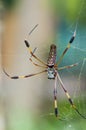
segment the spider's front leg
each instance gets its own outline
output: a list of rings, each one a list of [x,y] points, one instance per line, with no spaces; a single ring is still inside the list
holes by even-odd
[[[26,39],[25,41],[24,41],[27,48],[31,55],[31,57],[33,57],[38,61],[47,67],[47,64],[44,62],[33,53],[29,43]]]
[[[32,63],[36,66],[42,67],[42,66],[37,64],[33,62],[31,58],[33,57],[45,66],[47,67],[47,64],[43,62],[40,58],[39,58],[33,53],[35,52],[37,48],[35,48],[32,52],[32,50],[28,41],[26,40],[24,40],[26,46],[31,55],[30,58],[29,58]],[[36,24],[29,33],[29,37],[31,35],[34,30],[38,27],[38,24]]]
[[[57,66],[60,64],[64,56],[70,47],[74,40],[76,35],[76,29],[73,35],[69,41],[69,43],[68,43],[66,48],[65,49],[57,62]]]

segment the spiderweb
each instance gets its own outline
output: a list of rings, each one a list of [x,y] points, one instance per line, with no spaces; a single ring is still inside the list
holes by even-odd
[[[60,71],[60,75],[67,89],[70,94],[72,99],[81,113],[86,116],[86,109],[85,111],[86,105],[86,92],[85,94],[86,87],[85,89],[86,83],[85,79],[86,73],[86,43],[85,45],[86,37],[86,28],[84,25],[80,25],[80,21],[81,23],[82,19],[85,19],[86,17],[85,11],[86,9],[85,4],[85,0],[81,0],[80,3],[80,7],[79,5],[78,10],[76,16],[70,24],[70,22],[68,23],[63,27],[62,27],[63,29],[60,28],[60,30],[58,33],[57,40],[58,52],[57,61],[58,59],[62,53],[64,49],[65,49],[68,42],[72,35],[73,35],[74,31],[76,31],[76,37],[74,42],[71,46],[71,47],[68,51],[64,57],[62,62],[61,62],[60,66],[68,65],[76,63],[79,65],[71,69],[67,69],[61,72]],[[60,85],[61,84],[57,83],[57,93],[58,105],[60,113],[60,114],[63,118],[64,116],[66,121],[70,121],[68,120],[71,119],[79,118],[77,113],[73,110],[71,108],[69,103],[67,99],[61,103],[59,102],[65,97],[65,95],[63,91],[60,87]],[[42,117],[50,116],[54,116],[54,113],[50,112],[51,113],[47,112],[47,114],[43,114]],[[49,98],[53,101],[53,96],[52,97],[51,95],[52,94],[53,95],[53,91],[52,92],[53,86],[51,89],[50,87],[48,91],[51,93]],[[50,108],[52,107],[50,106],[54,104],[49,104],[48,111],[50,111],[54,109],[55,108]],[[70,123],[65,129],[71,129],[72,127]],[[63,105],[64,103],[64,107]],[[62,90],[59,90],[60,89]],[[60,98],[60,101],[59,100]],[[47,102],[46,103],[47,105]]]
[[[72,99],[81,113],[84,115],[86,115],[86,110],[85,112],[86,104],[85,90],[86,82],[85,84],[86,66],[86,47],[85,43],[86,37],[86,30],[84,26],[80,26],[80,21],[81,23],[82,19],[86,17],[85,11],[86,9],[85,4],[85,0],[79,0],[81,1],[77,11],[76,13],[76,17],[71,21],[73,22],[65,22],[68,23],[64,25],[63,29],[60,28],[58,31],[57,40],[56,42],[58,51],[57,54],[57,61],[60,56],[65,48],[69,40],[73,34],[76,29],[76,37],[74,42],[71,46],[67,53],[64,57],[62,62],[61,62],[60,66],[68,65],[76,63],[79,65],[71,69],[67,69],[63,71],[60,72],[60,74],[61,78],[65,85],[67,89],[70,94]],[[47,129],[53,130],[54,127],[54,125],[57,130],[57,125],[60,125],[60,126],[59,130],[60,130],[61,126],[64,127],[64,130],[75,130],[74,124],[70,121],[78,118],[81,119],[75,111],[71,108],[69,103],[62,89],[61,88],[59,83],[57,81],[57,94],[58,104],[59,114],[62,120],[67,121],[67,122],[62,125],[60,121],[59,124],[57,124],[57,120],[54,115],[54,106],[53,101],[54,103],[53,95],[53,91],[54,81],[51,81],[46,79],[45,82],[45,84],[43,84],[43,95],[45,99],[43,101],[41,107],[42,108],[41,113],[39,117],[42,119],[45,119],[45,121],[41,122],[41,124],[43,127],[44,130],[47,126]],[[52,127],[50,124],[53,123]],[[48,128],[48,124],[49,122],[49,127]],[[40,122],[39,125],[37,126],[40,126]],[[80,129],[80,130],[82,129],[78,127]],[[45,127],[44,125],[45,123]],[[64,99],[66,100],[63,100]]]

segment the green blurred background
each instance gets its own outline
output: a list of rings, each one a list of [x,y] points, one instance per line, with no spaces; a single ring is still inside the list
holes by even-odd
[[[30,42],[32,43],[32,47],[38,47],[37,55],[43,58],[43,60],[47,60],[48,53],[50,44],[53,42],[57,45],[57,61],[67,44],[70,38],[75,30],[76,28],[76,38],[69,51],[68,51],[60,65],[61,66],[67,65],[75,63],[79,63],[78,66],[69,70],[65,70],[60,72],[61,77],[63,80],[72,98],[76,105],[79,109],[82,114],[86,115],[86,72],[86,23],[86,0],[46,0],[42,1],[38,0],[34,1],[28,0],[22,1],[24,0],[2,0],[0,3],[0,11],[1,16],[0,21],[2,27],[1,32],[2,38],[1,42],[2,51],[1,49],[2,64],[6,69],[8,73],[14,74],[23,74],[27,74],[27,72],[33,73],[37,68],[30,68],[31,64],[27,65],[29,63],[23,61],[28,59],[28,54],[26,53],[26,49],[23,42],[27,35],[29,30],[38,22],[39,26],[37,30],[31,36]],[[1,121],[3,118],[4,125],[3,129],[10,130],[34,130],[32,129],[41,130],[58,130],[56,129],[63,130],[86,130],[86,120],[83,119],[72,109],[67,100],[64,93],[60,89],[59,84],[57,85],[58,89],[57,94],[59,112],[60,116],[63,121],[56,119],[53,114],[52,114],[54,110],[53,105],[53,81],[49,81],[45,75],[40,76],[25,80],[21,80],[15,81],[9,79],[2,72],[3,76],[1,86]]]

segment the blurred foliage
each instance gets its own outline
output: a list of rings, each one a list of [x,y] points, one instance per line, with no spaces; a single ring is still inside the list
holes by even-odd
[[[3,5],[6,10],[9,11],[13,10],[15,7],[19,2],[19,0],[2,0]]]
[[[86,8],[86,0],[63,0],[65,1],[59,0],[51,0],[49,1],[51,8],[52,8],[55,15],[56,16],[57,16],[57,12],[61,17],[62,15],[62,18],[67,20],[70,21],[74,21],[80,14],[79,22],[82,24],[86,24],[86,14],[85,16]]]
[[[82,14],[86,12],[86,7],[85,9],[86,5],[86,0],[63,0],[65,1],[59,0],[50,0],[46,3],[49,5],[50,5],[50,9],[52,9],[54,14],[56,15],[54,16],[57,16],[57,12],[61,17],[62,15],[62,18],[66,18],[66,20],[70,21],[74,21],[72,20],[76,19],[80,12],[80,10],[82,15],[79,17],[81,17],[80,19],[80,23],[82,24],[86,24],[86,15]],[[5,8],[6,9],[9,11],[13,9],[14,9],[14,7],[18,4],[20,0],[0,0],[2,1]]]
[[[64,130],[79,130],[83,129],[82,130],[86,129],[86,120],[79,116],[76,111],[72,108],[67,100],[59,101],[58,99],[58,106],[60,118],[62,120],[60,120],[53,115],[53,116],[48,115],[47,117],[46,115],[50,113],[48,112],[53,112],[54,107],[53,109],[52,105],[53,106],[52,102],[49,103],[49,99],[44,105],[42,110],[43,110],[42,112],[45,116],[40,118],[40,124],[38,121],[38,126],[37,128],[36,126],[37,130],[41,129],[42,130],[48,130],[46,129],[53,130],[57,130],[55,129]],[[86,106],[86,103],[84,102],[82,102],[81,98],[78,97],[78,99],[74,99],[74,102],[81,113],[85,116],[86,114],[85,110]],[[46,112],[47,111],[47,114],[45,114]],[[78,102],[79,99],[79,104]],[[45,111],[44,109],[46,109]]]
[[[56,129],[63,130],[85,130],[86,128],[86,120],[85,120],[76,113],[69,104],[70,103],[66,100],[60,101],[58,99],[59,107],[59,111],[60,119],[62,120],[60,120],[53,115],[49,115],[48,116],[49,112],[53,112],[53,106],[51,101],[50,103],[48,99],[47,101],[49,102],[44,103],[42,107],[41,113],[42,114],[38,115],[33,116],[35,115],[30,111],[23,108],[23,109],[18,107],[17,109],[17,106],[15,110],[15,107],[10,113],[9,117],[10,117],[9,119],[11,126],[10,125],[11,128],[7,130],[35,130],[33,129],[38,130],[58,130]],[[77,99],[76,101],[74,100],[76,104],[80,111],[80,113],[81,111],[84,115],[86,104],[84,104],[84,109],[82,109],[83,104],[82,103],[80,104],[77,103]]]

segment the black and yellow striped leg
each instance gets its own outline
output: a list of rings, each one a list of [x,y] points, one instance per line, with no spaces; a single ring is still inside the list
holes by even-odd
[[[28,41],[26,40],[24,41],[26,46],[27,47],[29,52],[30,52],[31,56],[33,57],[41,63],[45,65],[46,66],[48,65],[40,59],[35,55],[34,54],[32,51],[32,50]]]
[[[66,52],[67,52],[74,40],[76,35],[76,30],[73,35],[69,41],[69,42],[66,48],[65,49],[57,62],[57,66],[60,64]]]
[[[86,117],[79,112],[79,111],[73,102],[69,94],[65,88],[65,87],[57,71],[57,77],[60,82],[61,86],[63,89],[67,97],[69,102],[74,110],[83,118],[86,119]]]
[[[25,42],[26,46],[27,47],[29,52],[30,52],[31,56],[30,59],[33,57],[40,62],[46,66],[48,65],[41,60],[35,55],[34,56],[34,52],[35,52],[37,48],[35,48],[32,52],[32,50],[28,41],[27,40],[23,41]],[[36,24],[29,33],[29,37],[31,35],[34,30],[38,27],[38,24]],[[40,66],[39,64],[38,66]],[[35,65],[35,64],[34,63],[34,65]]]
[[[55,116],[58,117],[58,113],[57,100],[57,90],[56,85],[57,77],[55,77],[55,81],[54,92],[54,106]]]
[[[37,75],[43,73],[48,71],[46,70],[44,70],[40,72],[36,73],[23,76],[24,75],[20,76],[10,76],[3,68],[3,71],[9,78],[14,79],[27,78]]]

